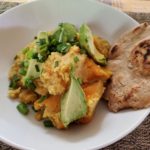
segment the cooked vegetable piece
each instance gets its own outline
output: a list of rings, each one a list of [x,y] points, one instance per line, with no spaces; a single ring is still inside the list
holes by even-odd
[[[17,109],[21,114],[26,115],[29,113],[29,110],[26,104],[22,103],[21,103],[17,105]]]
[[[39,65],[37,63],[35,66],[36,71],[39,72],[40,72]]]
[[[35,51],[37,54],[37,60],[41,62],[45,61],[49,54],[48,48],[50,43],[49,42],[49,36],[48,32],[40,32],[38,36],[37,37],[36,42],[35,40],[36,47],[36,51]]]
[[[28,52],[27,50],[26,57],[28,60],[32,59],[35,55],[34,49],[30,49]]]
[[[19,70],[19,74],[24,75],[22,76],[26,75],[26,70],[24,68],[20,68]]]
[[[86,116],[83,117],[78,121],[82,123],[87,123],[91,121],[93,117],[96,107],[101,98],[104,91],[104,86],[102,81],[100,79],[99,81],[92,83],[81,86],[83,87],[83,90],[85,94],[87,102],[88,111],[86,115]]]
[[[87,107],[84,93],[77,79],[72,75],[71,76],[71,83],[69,89],[64,95],[61,100],[61,119],[65,127],[66,127],[72,122],[76,120],[81,118],[86,115],[87,109]]]
[[[20,67],[23,68],[27,68],[29,66],[29,62],[26,60],[22,62],[21,61]]]
[[[42,63],[36,61],[38,60],[34,59],[31,59],[30,61],[29,59],[29,64],[25,78],[32,78],[30,77],[34,78],[38,78],[40,75]]]
[[[91,31],[89,27],[85,24],[83,24],[80,28],[80,35],[79,39],[81,47],[82,48],[86,50],[87,50],[88,54],[98,63],[102,65],[106,65],[106,59],[104,55],[99,52],[96,48],[94,44],[93,36]]]
[[[94,36],[94,43],[98,51],[102,54],[107,58],[108,56],[109,51],[110,47],[110,46],[109,42],[102,38],[98,36]]]
[[[54,127],[53,123],[49,120],[44,120],[43,123],[45,127]]]
[[[41,48],[40,50],[41,46],[50,44],[49,43],[49,37],[48,32],[40,32],[38,36],[37,35],[36,44],[37,48],[40,48],[36,50],[39,52],[41,51]]]
[[[10,82],[9,88],[16,89],[18,86],[18,82],[20,79],[21,78],[17,76],[19,75],[14,75]]]
[[[32,78],[26,77],[24,81],[24,83],[25,87],[29,89],[34,90],[36,87],[34,83]]]

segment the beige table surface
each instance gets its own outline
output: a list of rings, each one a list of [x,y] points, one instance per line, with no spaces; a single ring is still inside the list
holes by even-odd
[[[97,0],[99,1],[107,3],[115,7],[117,7],[123,10],[123,11],[132,12],[150,12],[150,0]],[[34,0],[0,0],[1,3],[1,1],[4,2],[19,2],[19,3],[32,1]]]
[[[140,126],[131,133],[119,141],[103,149],[104,150],[150,150],[150,114],[143,122]],[[97,1],[101,1],[118,8],[129,14],[132,17],[141,23],[146,21],[150,23],[150,0],[99,0]],[[0,0],[0,13],[1,13],[19,4],[20,3],[30,1],[32,0]],[[17,149],[13,148],[10,146],[1,142],[0,143],[0,150],[15,150]]]

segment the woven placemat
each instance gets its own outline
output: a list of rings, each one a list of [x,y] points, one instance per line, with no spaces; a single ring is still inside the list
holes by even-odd
[[[119,141],[107,147],[102,149],[103,150],[150,150],[150,114],[143,122],[140,126],[131,133]],[[141,23],[146,21],[150,23],[150,13],[139,13],[127,12],[128,14],[136,20]],[[19,4],[20,3],[14,3],[0,2],[0,13],[1,13],[12,7],[13,7]],[[5,144],[2,142],[0,142],[0,150],[18,150],[10,146]]]

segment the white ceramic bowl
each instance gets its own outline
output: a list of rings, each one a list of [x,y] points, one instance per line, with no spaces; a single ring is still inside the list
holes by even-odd
[[[135,111],[131,110],[121,111],[115,114],[108,111],[106,104],[102,102],[100,102],[97,108],[96,114],[92,122],[87,125],[76,126],[65,131],[60,131],[53,128],[47,129],[43,127],[42,123],[37,122],[31,113],[28,117],[21,116],[16,109],[17,102],[10,100],[7,96],[8,84],[7,74],[13,59],[17,51],[24,47],[28,42],[32,41],[33,37],[41,30],[50,30],[56,27],[59,22],[69,22],[79,26],[83,23],[87,23],[91,28],[93,32],[107,39],[112,43],[124,32],[138,25],[138,23],[126,15],[121,12],[103,4],[90,0],[40,0],[26,4],[25,4],[10,10],[0,15],[0,70],[1,68],[0,78],[0,139],[4,142],[18,148],[24,149],[47,150],[51,149],[80,150],[95,149],[104,147],[122,138],[138,126],[149,113],[150,109],[146,109]]]

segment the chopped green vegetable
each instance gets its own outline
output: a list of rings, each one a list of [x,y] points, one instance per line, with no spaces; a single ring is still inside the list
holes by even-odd
[[[24,84],[26,88],[33,90],[37,87],[35,85],[32,78],[25,78]]]
[[[52,36],[49,37],[50,45],[51,46],[56,46],[57,44],[57,43],[56,39]]]
[[[98,63],[102,65],[106,65],[107,64],[105,56],[98,51],[95,46],[93,40],[93,36],[91,31],[89,27],[85,24],[83,24],[80,28],[80,36],[79,40],[80,42],[81,48],[85,49],[92,58]]]
[[[37,58],[38,56],[37,61],[41,63],[42,63],[47,59],[48,55],[49,54],[42,54],[38,53],[38,54]]]
[[[35,67],[36,71],[39,72],[40,72],[40,70],[38,64],[36,64]]]
[[[29,62],[28,61],[24,61],[24,67],[28,68],[27,67],[29,66]]]
[[[74,62],[76,63],[80,60],[79,59],[76,55],[74,58]]]
[[[42,62],[46,60],[49,54],[49,53],[48,49],[50,44],[49,41],[49,37],[48,32],[40,32],[39,35],[38,34],[36,41],[35,39],[36,49],[37,55],[36,59],[40,62]]]
[[[27,61],[22,61],[20,65],[21,68],[27,68],[29,66],[29,62],[26,60]]]
[[[17,105],[17,109],[21,114],[26,115],[29,113],[29,110],[26,104],[22,103],[21,103]]]
[[[33,58],[35,54],[33,53],[35,53],[34,50],[29,50],[26,54],[26,58],[28,59],[32,59]]]
[[[49,120],[44,120],[43,123],[45,127],[54,127],[53,123]]]
[[[69,43],[62,43],[58,45],[57,44],[56,50],[57,48],[57,51],[63,54],[66,54],[69,50],[71,46]]]
[[[55,68],[59,66],[59,61],[55,61],[54,69]]]
[[[42,45],[46,44],[46,39],[39,39],[36,43],[40,45]]]
[[[20,68],[19,70],[19,74],[24,75],[22,76],[26,75],[26,70],[24,68]]]
[[[38,99],[38,103],[40,103],[44,101],[47,97],[48,96],[41,96],[39,100]]]
[[[80,44],[79,42],[76,38],[75,41],[72,42],[68,42],[73,46],[75,45],[78,46],[79,48]]]
[[[16,89],[18,86],[18,82],[20,79],[21,78],[17,76],[19,75],[14,75],[10,82],[9,87],[9,88]]]
[[[38,59],[38,53],[36,52],[34,52],[32,56],[32,59]]]

